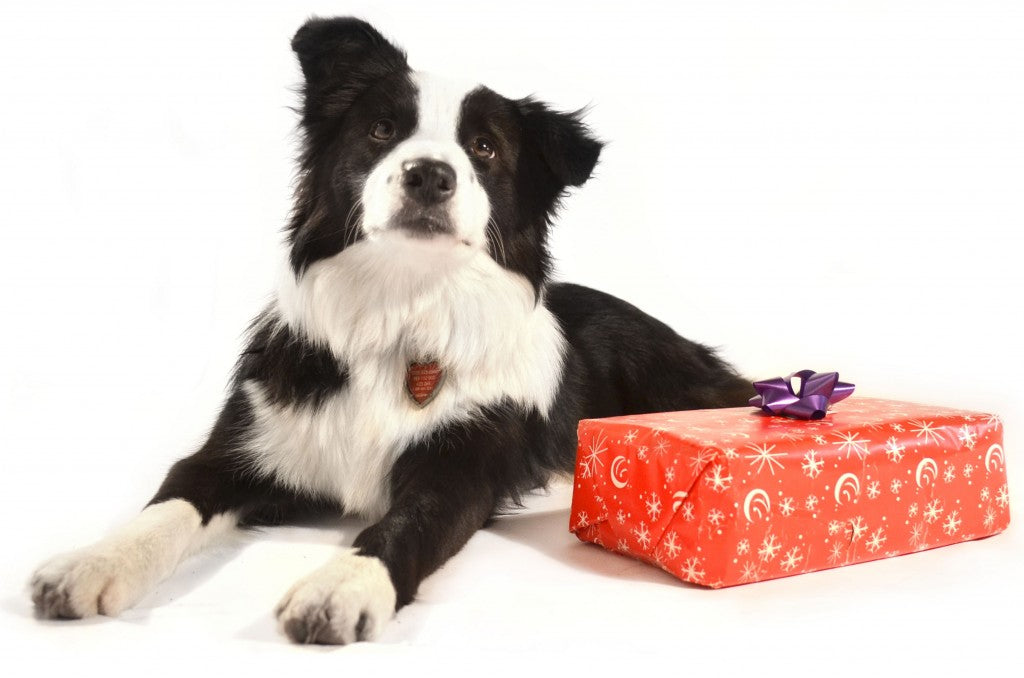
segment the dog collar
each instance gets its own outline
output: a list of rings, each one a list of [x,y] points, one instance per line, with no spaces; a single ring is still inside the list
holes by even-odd
[[[407,393],[416,406],[422,408],[431,402],[436,396],[444,382],[445,374],[436,360],[428,362],[410,362],[407,373],[405,383]]]

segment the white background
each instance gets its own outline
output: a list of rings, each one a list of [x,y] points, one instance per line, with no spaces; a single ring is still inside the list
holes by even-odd
[[[632,301],[691,338],[716,345],[747,375],[764,378],[803,368],[838,371],[866,394],[994,411],[1004,415],[1012,490],[1024,479],[1020,312],[1024,169],[1024,14],[1016,2],[706,2],[583,4],[519,1],[508,3],[99,3],[5,3],[0,22],[0,277],[5,323],[0,335],[0,495],[7,534],[0,571],[0,663],[132,673],[153,672],[246,659],[247,670],[346,670],[358,661],[402,661],[417,666],[516,670],[541,656],[582,662],[633,661],[666,671],[829,673],[894,667],[983,669],[1019,665],[1019,611],[1024,606],[1019,525],[992,539],[866,565],[715,592],[679,584],[662,573],[581,543],[566,532],[568,496],[564,488],[473,538],[466,550],[423,586],[420,602],[400,613],[379,644],[334,650],[289,647],[276,633],[270,611],[283,591],[361,527],[284,529],[244,539],[189,564],[123,619],[44,624],[33,620],[23,584],[36,563],[54,552],[86,543],[133,515],[155,489],[169,464],[195,447],[214,416],[245,325],[272,291],[290,199],[298,71],[287,42],[308,15],[355,13],[370,19],[407,49],[414,68],[472,77],[511,97],[533,93],[565,110],[590,105],[589,123],[608,143],[594,180],[568,200],[552,241],[560,278],[598,287]]]

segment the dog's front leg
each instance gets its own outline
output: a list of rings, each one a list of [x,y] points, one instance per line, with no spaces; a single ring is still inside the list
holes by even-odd
[[[492,515],[507,477],[495,462],[499,448],[491,440],[480,441],[468,427],[462,427],[448,439],[450,444],[422,444],[404,453],[392,471],[392,506],[382,519],[359,534],[350,550],[340,554],[295,585],[278,605],[277,614],[283,632],[296,643],[340,644],[374,639],[397,609],[411,602],[422,580],[455,554]],[[474,449],[474,441],[488,444]]]

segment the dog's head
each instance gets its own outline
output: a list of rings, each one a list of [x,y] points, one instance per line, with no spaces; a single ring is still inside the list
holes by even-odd
[[[305,140],[295,214],[290,229],[291,263],[296,275],[317,261],[337,254],[361,240],[376,241],[411,255],[410,261],[428,259],[458,262],[483,253],[507,269],[522,274],[538,290],[549,271],[545,244],[549,220],[566,188],[583,184],[591,175],[602,148],[575,114],[559,113],[532,99],[510,100],[482,86],[455,83],[410,70],[404,54],[367,23],[353,18],[310,19],[291,41],[305,77],[302,122]]]

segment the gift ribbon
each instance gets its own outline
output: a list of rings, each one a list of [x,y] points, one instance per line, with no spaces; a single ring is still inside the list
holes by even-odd
[[[852,394],[855,388],[854,384],[840,382],[836,372],[817,373],[812,370],[803,370],[794,373],[785,378],[779,377],[754,383],[753,385],[758,394],[750,399],[749,404],[762,410],[768,414],[805,419],[820,419],[824,417],[829,406],[844,399]],[[800,378],[799,392],[794,391],[792,384],[794,378]]]

